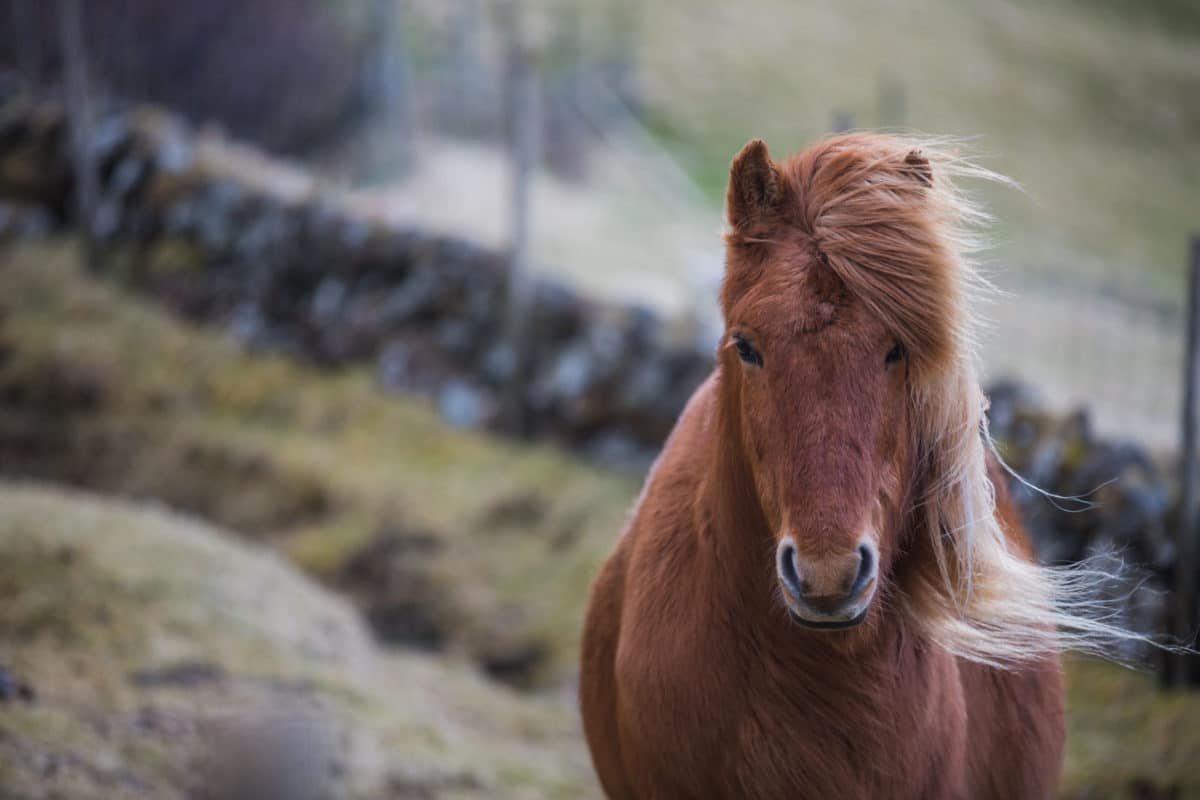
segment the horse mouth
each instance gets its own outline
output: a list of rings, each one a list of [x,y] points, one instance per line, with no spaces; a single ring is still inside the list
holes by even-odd
[[[863,622],[869,610],[865,607],[857,616],[844,620],[817,621],[803,617],[789,607],[788,612],[793,621],[804,627],[819,630],[842,630],[854,627]]]

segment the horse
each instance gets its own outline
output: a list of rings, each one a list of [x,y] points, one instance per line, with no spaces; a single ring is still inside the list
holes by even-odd
[[[1060,650],[1088,632],[1088,623],[1060,601],[1072,591],[1070,576],[1035,562],[989,436],[973,346],[982,285],[975,247],[986,214],[961,190],[962,176],[992,176],[943,142],[886,134],[854,133],[828,137],[777,164],[761,139],[748,142],[732,161],[726,199],[725,270],[719,294],[724,326],[711,374],[688,401],[651,470],[624,530],[592,585],[582,638],[579,697],[585,735],[602,788],[610,798],[1043,798],[1053,796],[1061,769],[1065,735]]]

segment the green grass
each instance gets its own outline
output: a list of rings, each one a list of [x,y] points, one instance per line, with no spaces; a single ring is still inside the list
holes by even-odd
[[[762,136],[780,156],[829,131],[835,112],[849,113],[856,127],[896,126],[971,139],[971,149],[986,154],[983,163],[1021,182],[1027,193],[995,188],[986,195],[1001,222],[999,258],[1018,266],[1069,273],[1171,295],[1181,287],[1187,236],[1196,229],[1195,209],[1200,201],[1200,36],[1195,26],[1171,24],[1122,3],[1036,3],[1031,0],[926,0],[919,4],[850,2],[811,4],[769,0],[734,5],[716,0],[672,0],[638,6],[638,79],[652,129],[687,164],[714,202],[720,200],[731,156],[749,137]],[[904,86],[904,118],[884,118],[880,88],[889,82]]]
[[[1142,797],[1200,798],[1200,772],[1196,768],[1196,760],[1200,755],[1200,692],[1160,691],[1154,676],[1122,669],[1103,662],[1078,658],[1067,662],[1069,741],[1061,797],[1093,800]]]

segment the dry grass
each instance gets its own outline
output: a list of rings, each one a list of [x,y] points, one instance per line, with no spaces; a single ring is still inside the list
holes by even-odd
[[[1194,767],[1200,752],[1200,727],[1196,723],[1200,710],[1200,693],[1159,690],[1154,677],[1090,659],[1071,659],[1067,669],[1069,734],[1067,759],[1060,796],[1082,800],[1116,800],[1120,798],[1176,797],[1180,799],[1200,797],[1200,775]]]
[[[571,707],[550,700],[522,697],[484,682],[469,666],[450,659],[398,653],[378,654],[350,606],[299,576],[274,554],[234,541],[233,535],[169,513],[67,492],[0,483],[0,663],[36,689],[34,702],[9,702],[0,709],[0,784],[10,798],[182,798],[208,795],[240,745],[264,759],[281,747],[317,761],[314,779],[328,783],[337,798],[391,798],[397,796],[563,798],[592,796],[596,791]]]
[[[0,363],[0,393],[6,400],[0,424],[0,462],[7,472],[66,482],[139,499],[157,500],[230,526],[246,536],[271,542],[315,575],[332,578],[358,549],[385,531],[417,531],[437,537],[437,552],[424,567],[429,586],[423,601],[449,627],[450,647],[480,658],[532,648],[544,652],[535,680],[560,680],[574,662],[584,589],[620,527],[635,480],[579,465],[548,447],[499,443],[481,434],[448,431],[424,403],[384,394],[366,369],[323,374],[276,356],[245,355],[217,334],[196,330],[144,305],[130,302],[114,289],[82,277],[71,246],[20,248],[0,257],[0,340],[8,354]],[[496,510],[533,494],[533,511],[514,523],[497,522]]]

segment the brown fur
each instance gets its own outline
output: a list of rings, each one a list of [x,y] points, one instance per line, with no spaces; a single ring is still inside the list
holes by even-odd
[[[612,798],[1035,798],[1052,796],[1061,764],[1063,736],[1061,683],[1056,655],[1044,653],[1006,669],[965,660],[930,639],[920,596],[954,568],[940,564],[943,533],[925,506],[946,481],[925,397],[958,390],[963,305],[954,300],[954,247],[929,220],[939,177],[921,151],[887,137],[852,135],[826,140],[777,166],[757,139],[734,158],[727,204],[731,223],[722,304],[727,330],[713,375],[695,392],[652,471],[632,519],[594,584],[584,634],[580,691],[585,731],[603,788]],[[879,554],[878,586],[863,623],[844,631],[813,630],[793,623],[782,600],[773,555],[782,536],[791,536],[812,580],[837,583],[863,531],[870,531]],[[1011,549],[1028,558],[1022,530],[992,463],[984,476],[997,491],[995,514]],[[763,366],[742,363],[732,342],[735,333],[750,339],[763,357]],[[893,364],[885,357],[899,343],[905,356]]]

